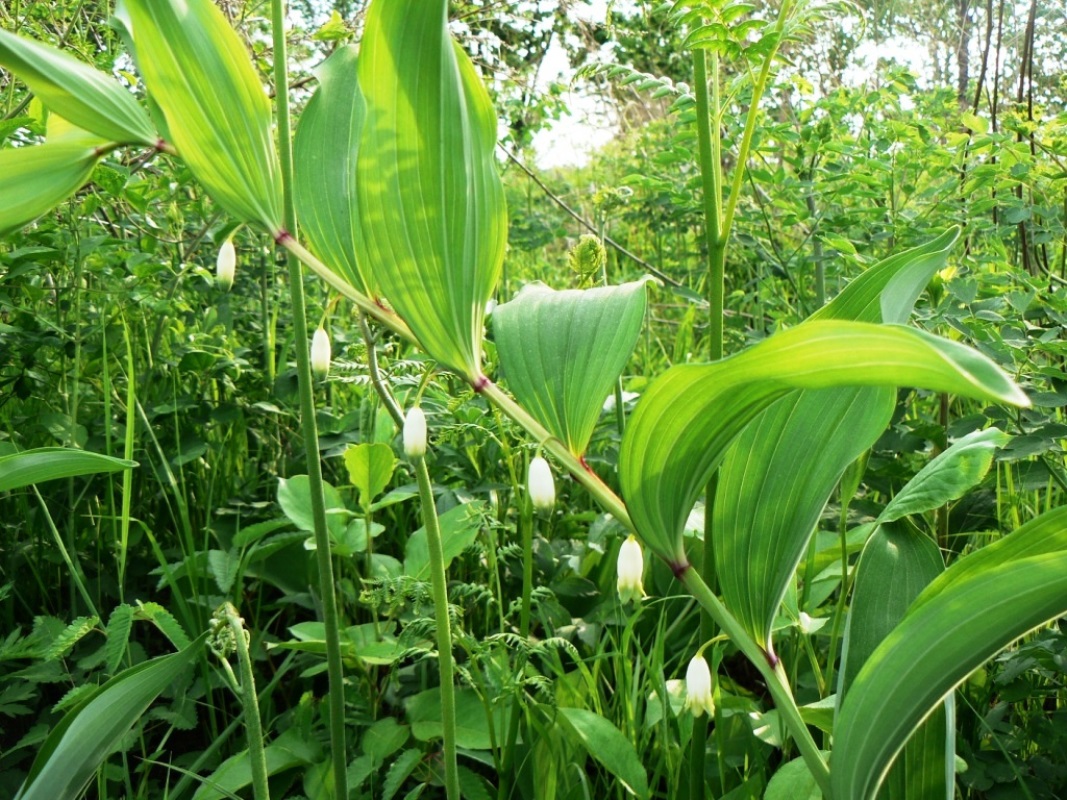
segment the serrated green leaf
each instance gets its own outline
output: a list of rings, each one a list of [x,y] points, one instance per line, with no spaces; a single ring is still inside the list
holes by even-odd
[[[124,0],[137,50],[138,65],[149,91],[165,115],[169,134],[178,152],[210,194],[227,212],[246,222],[259,223],[275,236],[282,230],[280,170],[273,140],[271,106],[243,44],[213,0]]]
[[[108,674],[113,674],[117,671],[125,655],[132,627],[134,610],[132,606],[122,603],[114,608],[109,616],[106,631],[107,638],[105,654]]]
[[[556,711],[560,718],[571,730],[590,756],[602,764],[608,771],[630,794],[638,798],[649,798],[649,790],[646,771],[631,741],[619,731],[612,722],[592,711],[576,708],[558,707]]]
[[[116,143],[155,146],[159,137],[146,111],[139,105],[134,96],[111,77],[68,54],[41,42],[0,31],[0,64],[18,76],[49,109],[80,128]]]
[[[151,660],[121,672],[103,685],[63,718],[49,734],[14,800],[74,800],[79,797],[103,761],[118,745],[122,738],[158,695],[172,683],[196,657],[206,638],[202,635],[197,641],[178,653]]]
[[[64,656],[85,636],[96,628],[100,621],[97,616],[83,616],[74,619],[60,634],[52,643],[45,654],[45,660],[56,660]]]
[[[874,651],[856,677],[838,715],[831,773],[834,800],[865,800],[873,795],[892,761],[916,726],[969,674],[1006,645],[1036,627],[1067,612],[1067,551],[1040,551],[1047,546],[1034,536],[1067,522],[1064,509],[1057,509],[1048,520],[1040,518],[1029,525],[1022,547],[1005,545],[972,566],[966,563],[985,551],[960,560],[932,582],[909,608],[901,622]],[[1009,543],[1022,529],[1001,541]],[[1029,551],[1038,555],[1021,555]]]
[[[508,386],[527,410],[577,456],[584,455],[605,400],[628,361],[640,334],[646,309],[646,280],[622,285],[581,290],[555,291],[538,283],[524,287],[513,300],[495,309],[492,323],[497,350]]]
[[[191,643],[187,633],[171,612],[157,603],[151,602],[138,602],[137,609],[137,617],[147,620],[157,627],[177,649],[185,649]]]
[[[416,749],[408,749],[401,753],[389,768],[382,786],[383,800],[391,800],[397,793],[405,782],[412,774],[422,758],[422,752]]]
[[[23,227],[52,209],[83,186],[88,179],[99,157],[97,149],[84,143],[59,141],[27,147],[0,149],[0,237]]]
[[[991,466],[995,450],[1006,445],[1011,438],[997,428],[967,434],[924,466],[889,503],[879,516],[880,521],[885,522],[899,519],[910,514],[918,514],[937,508],[961,497],[969,490],[980,482]]]
[[[382,291],[430,356],[475,382],[480,379],[484,309],[495,288],[502,267],[507,221],[504,197],[494,154],[497,128],[495,111],[469,57],[452,42],[447,30],[447,0],[377,0],[368,9],[358,68],[367,109],[357,168],[358,201],[369,263],[373,264]]]
[[[391,480],[396,464],[396,459],[391,448],[384,443],[363,443],[349,446],[344,452],[344,459],[351,483],[357,488],[361,505],[365,508],[369,507],[388,485]]]
[[[830,321],[809,322],[778,334],[737,355],[712,364],[674,366],[653,383],[639,403],[623,438],[620,475],[624,497],[639,533],[653,550],[674,564],[687,563],[682,543],[683,526],[690,510],[734,437],[763,409],[793,388],[815,389],[836,386],[910,386],[1027,406],[1027,396],[988,358],[959,344],[900,326]]]
[[[375,271],[361,266],[365,251],[357,204],[356,165],[365,112],[365,106],[356,71],[358,47],[348,45],[337,49],[315,72],[320,85],[300,116],[294,141],[294,198],[302,232],[314,253],[338,274],[366,295],[373,297],[378,295]]]

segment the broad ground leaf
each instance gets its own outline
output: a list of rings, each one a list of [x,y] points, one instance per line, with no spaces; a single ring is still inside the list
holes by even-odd
[[[121,740],[159,694],[171,684],[197,657],[206,637],[202,636],[182,651],[137,665],[118,674],[92,693],[64,717],[50,733],[38,754],[15,800],[74,800],[79,797],[105,758],[119,746]]]
[[[944,571],[944,563],[937,545],[928,537],[920,534],[902,522],[882,525],[868,540],[856,570],[853,594],[847,622],[837,696],[839,702],[848,695],[852,682],[870,655],[900,621],[909,606],[928,584]],[[949,745],[955,735],[953,698],[949,697],[915,732],[896,761],[879,795],[884,800],[945,800],[953,795],[955,747]]]
[[[501,270],[506,234],[505,201],[495,162],[496,114],[469,57],[454,44],[447,31],[447,0],[374,0],[368,10],[358,66],[367,115],[358,157],[358,201],[368,257],[384,295],[432,357],[476,382],[481,376],[481,348],[485,305],[492,295]]]
[[[810,322],[778,334],[737,355],[712,364],[675,366],[655,381],[640,402],[623,439],[620,476],[625,499],[639,533],[653,550],[674,564],[686,563],[682,540],[683,526],[692,506],[733,439],[763,409],[792,389],[828,388],[834,386],[910,386],[1027,406],[1027,396],[990,359],[960,344],[900,326],[845,322]]]
[[[344,451],[344,459],[351,483],[356,487],[359,493],[359,501],[364,508],[368,508],[388,485],[392,477],[396,462],[392,449],[388,445],[381,443],[363,443],[350,446]]]
[[[294,729],[288,729],[264,748],[264,753],[268,775],[274,775],[287,770],[299,767],[305,768],[321,758],[321,751],[314,739],[308,739]],[[217,800],[231,796],[252,784],[251,760],[248,751],[244,750],[223,761],[201,784],[193,796],[193,800]]]
[[[302,231],[314,253],[352,285],[369,296],[377,296],[373,270],[361,266],[364,249],[357,205],[356,180],[356,164],[365,108],[356,70],[356,46],[339,47],[315,72],[320,86],[301,114],[294,141],[294,197]]]
[[[974,670],[1012,641],[1067,611],[1067,552],[1062,550],[1023,557],[1004,550],[972,567],[966,566],[972,555],[951,566],[920,595],[899,624],[874,651],[852,683],[836,721],[831,771],[833,800],[866,800],[874,795],[889,766],[913,730]],[[1057,522],[1062,526],[1065,515],[1058,513]],[[1003,541],[1009,541],[1018,534],[1011,534]]]
[[[88,179],[99,157],[99,152],[95,146],[79,142],[57,141],[29,147],[0,149],[0,237],[19,229],[49,211],[84,185]]]
[[[43,43],[0,30],[0,64],[19,77],[50,110],[85,130],[116,143],[155,146],[159,137],[147,113],[138,103],[134,96],[110,76],[66,53]]]
[[[981,481],[990,468],[995,450],[1008,442],[1010,437],[998,429],[992,428],[987,430],[974,432],[962,438],[923,467],[890,502],[879,516],[879,520],[883,522],[899,519],[910,514],[918,514],[934,509],[959,498]]]
[[[259,223],[275,235],[282,230],[280,172],[273,139],[270,103],[241,41],[213,0],[124,0],[138,55],[138,65],[151,95],[164,112],[169,133],[178,152],[215,200],[229,213],[243,221]]]
[[[485,506],[481,501],[473,501],[453,508],[441,515],[439,521],[445,570],[453,560],[474,543],[484,521]],[[430,575],[430,563],[425,527],[421,527],[408,538],[405,550],[404,575],[428,582]]]
[[[634,797],[647,799],[650,795],[645,768],[631,741],[607,719],[592,711],[577,708],[559,707],[555,711],[589,755],[602,764],[622,785]]]
[[[891,419],[896,393],[893,387],[839,387],[790,392],[754,419],[730,447],[721,465],[714,506],[712,532],[717,575],[726,605],[759,642],[771,651],[771,631],[778,609],[828,499],[844,470],[877,440]],[[819,320],[847,320],[865,322],[906,322],[920,292],[943,263],[959,232],[955,228],[923,246],[895,255],[871,267],[812,318]]]
[[[0,491],[8,491],[51,480],[101,473],[110,473],[136,467],[137,463],[95,453],[69,448],[50,447],[29,450],[0,457]]]
[[[582,290],[555,291],[538,283],[524,287],[513,300],[498,307],[493,314],[493,332],[507,384],[521,403],[577,456],[583,456],[605,401],[630,357],[641,331],[646,305],[646,280],[622,285]]]

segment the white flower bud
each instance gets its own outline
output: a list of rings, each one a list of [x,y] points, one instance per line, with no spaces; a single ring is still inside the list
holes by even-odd
[[[403,440],[405,453],[409,459],[421,458],[425,455],[427,448],[427,429],[426,418],[420,407],[414,405],[406,415],[403,431]]]
[[[528,489],[531,501],[535,510],[539,512],[549,512],[553,509],[555,502],[555,492],[554,481],[551,469],[547,461],[542,456],[537,456],[530,463],[528,473]]]
[[[312,372],[317,380],[323,380],[328,375],[331,359],[331,345],[329,337],[323,328],[319,327],[315,332],[312,339],[310,356]]]
[[[710,717],[714,712],[714,704],[712,694],[712,677],[707,663],[703,656],[699,654],[692,658],[688,666],[686,676],[686,695],[685,708],[691,711],[695,717],[700,717],[706,711]]]
[[[620,549],[617,562],[617,570],[618,576],[617,587],[621,602],[626,603],[640,600],[644,595],[642,579],[644,566],[643,551],[635,536],[631,535],[624,541]]]
[[[227,238],[220,247],[217,257],[216,270],[217,284],[225,291],[229,291],[233,284],[235,276],[236,260],[236,253],[232,238]]]

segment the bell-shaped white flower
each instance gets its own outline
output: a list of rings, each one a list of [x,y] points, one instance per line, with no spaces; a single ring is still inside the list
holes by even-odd
[[[220,247],[217,257],[216,268],[216,277],[219,287],[228,292],[234,283],[236,264],[236,253],[232,238],[227,238]]]
[[[328,335],[323,328],[319,326],[313,335],[311,346],[310,358],[312,371],[316,379],[322,380],[328,375],[331,359],[331,343]]]
[[[551,469],[547,461],[540,455],[530,461],[528,473],[528,489],[531,501],[535,510],[539,512],[551,512],[555,503],[555,490],[554,481]]]
[[[617,570],[618,576],[617,587],[621,602],[626,603],[640,600],[644,595],[642,579],[644,566],[643,551],[635,536],[631,535],[624,541],[620,549],[617,562]]]
[[[405,453],[409,459],[421,458],[425,455],[427,448],[427,425],[425,415],[419,406],[413,406],[406,415],[403,431],[403,440]]]
[[[699,653],[690,660],[686,675],[686,695],[685,708],[691,711],[695,717],[700,717],[706,711],[710,716],[714,714],[714,704],[712,694],[712,677],[707,663],[702,654]]]

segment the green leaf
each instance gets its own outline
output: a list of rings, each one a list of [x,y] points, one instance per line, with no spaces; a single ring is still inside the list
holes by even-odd
[[[73,194],[86,183],[99,157],[98,149],[81,142],[56,141],[33,146],[0,150],[0,237],[23,227],[52,209],[65,199]]]
[[[56,638],[51,644],[46,652],[44,657],[46,661],[56,660],[64,656],[83,638],[98,627],[100,620],[95,616],[82,616],[74,619]]]
[[[69,448],[50,447],[29,450],[0,457],[0,491],[8,491],[51,480],[101,473],[109,473],[137,467],[137,463],[90,452]]]
[[[382,291],[430,356],[473,381],[480,380],[484,309],[500,276],[506,236],[507,218],[504,197],[494,155],[497,127],[493,105],[468,56],[453,43],[447,31],[447,0],[377,0],[369,5],[359,59],[359,77],[367,107],[357,171],[358,201],[369,263],[373,264]]]
[[[493,732],[507,730],[507,721],[511,713],[505,703],[498,702],[493,709],[493,721],[491,726],[483,700],[472,688],[457,688],[455,695],[456,719],[456,741],[457,747],[473,750],[489,750],[494,744]],[[404,702],[414,738],[421,741],[435,740],[443,736],[440,689],[436,687],[415,695]]]
[[[314,523],[312,509],[310,483],[307,475],[298,475],[288,479],[279,479],[277,498],[284,514],[299,530],[314,534]],[[347,524],[345,515],[329,512],[346,509],[339,492],[327,482],[323,482],[323,491],[328,531],[334,541],[343,541]]]
[[[49,109],[79,127],[110,141],[122,144],[142,144],[154,147],[159,138],[146,111],[139,105],[134,96],[110,76],[57,48],[0,30],[0,64],[18,76]]]
[[[103,685],[63,718],[50,733],[39,752],[15,800],[76,800],[104,760],[119,744],[121,740],[157,696],[173,682],[197,656],[206,638],[202,637],[178,653],[151,660],[121,672]]]
[[[260,223],[276,236],[282,229],[280,172],[273,140],[271,106],[242,42],[213,0],[125,0],[141,72],[149,92],[165,114],[168,131],[178,152],[215,200],[228,212],[242,221]]]
[[[252,781],[251,762],[248,751],[244,750],[223,761],[201,784],[193,796],[193,800],[214,800],[235,795],[239,791],[251,785]],[[263,748],[268,775],[274,775],[289,769],[308,766],[321,757],[318,746],[314,746],[293,728],[283,732],[277,739]]]
[[[825,504],[846,468],[876,441],[890,421],[897,395],[893,387],[839,387],[790,392],[755,418],[729,448],[719,471],[712,529],[716,567],[726,605],[759,642],[771,651],[773,622]],[[922,288],[943,263],[959,232],[952,230],[929,243],[882,261],[852,283],[816,316],[821,319],[844,319],[863,322],[906,321]]]
[[[575,735],[590,756],[602,764],[614,778],[632,795],[639,798],[649,798],[649,789],[646,771],[631,741],[624,736],[612,722],[591,711],[577,708],[560,707],[556,709],[558,716]]]
[[[492,323],[497,350],[509,387],[526,409],[577,456],[584,454],[606,399],[628,361],[640,335],[646,307],[646,280],[622,285],[581,290],[555,291],[541,284],[526,285],[513,300],[496,308]]]
[[[408,749],[401,753],[389,768],[384,782],[382,786],[382,800],[392,800],[407,779],[412,775],[422,759],[423,753],[417,749]]]
[[[873,795],[892,761],[912,731],[971,672],[1013,640],[1067,611],[1067,551],[1040,552],[1045,546],[1033,536],[1054,526],[1062,529],[1067,519],[1063,509],[1057,509],[1049,521],[1041,518],[1003,539],[1005,543],[1024,532],[1023,546],[1005,545],[972,566],[967,563],[985,551],[961,559],[930,584],[911,606],[900,623],[874,651],[856,677],[838,715],[831,771],[832,796],[837,800],[865,800]],[[1064,535],[1061,531],[1057,541],[1062,547]]]
[[[132,627],[134,610],[132,606],[122,603],[114,608],[109,616],[106,631],[107,638],[106,647],[107,670],[109,674],[115,674],[125,656]]]
[[[445,570],[447,570],[452,561],[474,543],[484,521],[486,506],[480,501],[473,501],[453,508],[441,515],[439,519]],[[429,555],[425,527],[421,527],[409,537],[405,550],[404,574],[422,581],[429,581]]]
[[[294,198],[302,232],[314,253],[348,282],[370,297],[378,294],[373,270],[360,268],[365,249],[357,204],[356,181],[356,164],[365,113],[365,105],[358,81],[356,69],[358,48],[350,45],[338,48],[315,72],[320,85],[301,114],[294,141]]]
[[[349,447],[344,451],[344,460],[352,484],[357,488],[361,505],[367,509],[389,484],[395,468],[396,460],[392,450],[388,445],[381,443],[363,443]]]
[[[687,564],[682,541],[684,523],[694,503],[731,442],[758,412],[793,388],[815,389],[836,386],[911,386],[1028,406],[1025,394],[992,361],[965,346],[900,326],[847,322],[823,321],[806,323],[776,335],[739,354],[713,364],[674,366],[655,381],[640,401],[623,438],[620,475],[624,496],[639,533],[653,550],[675,565]]]
[[[823,796],[814,777],[808,768],[803,758],[795,758],[775,771],[769,782],[763,800],[822,800]]]
[[[981,481],[990,468],[995,450],[1005,446],[1011,437],[995,428],[974,432],[962,438],[923,467],[890,502],[879,516],[880,521],[885,522],[899,519],[910,514],[919,514],[939,507],[959,498]]]
[[[793,392],[773,404],[748,425],[728,450],[719,472],[712,527],[716,568],[724,603],[759,643],[771,650],[771,634],[775,617],[829,496],[845,468],[873,444],[889,424],[895,405],[895,390],[883,387],[847,387]]]

